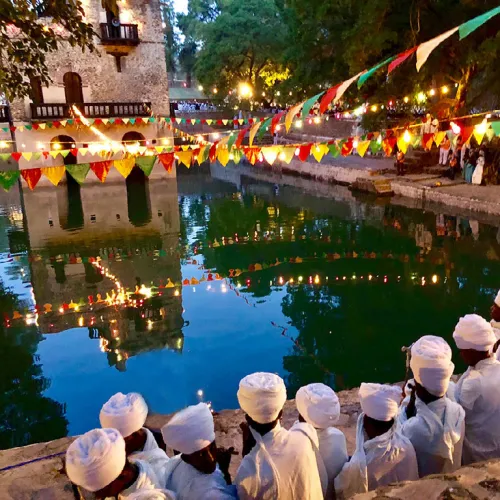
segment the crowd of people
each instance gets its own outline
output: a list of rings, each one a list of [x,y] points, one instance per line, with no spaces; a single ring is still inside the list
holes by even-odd
[[[473,313],[459,319],[452,337],[468,368],[455,385],[451,380],[454,369],[451,348],[444,339],[430,335],[423,336],[411,346],[410,368],[414,377],[403,387],[370,383],[362,383],[359,390],[361,410],[357,423],[355,452],[349,459],[345,435],[337,427],[341,410],[338,397],[330,387],[318,382],[300,388],[295,397],[299,420],[287,431],[280,423],[287,396],[284,380],[272,373],[253,373],[240,381],[237,397],[246,419],[242,425],[242,460],[233,481],[228,469],[235,449],[218,448],[216,444],[213,413],[205,402],[179,411],[161,430],[161,438],[156,437],[145,425],[149,407],[138,393],[114,394],[104,405],[100,413],[101,428],[92,430],[77,438],[69,447],[66,454],[66,473],[73,483],[100,498],[159,500],[210,500],[251,499],[272,500],[345,499],[393,482],[412,480],[432,474],[453,472],[462,465],[500,457],[500,360],[500,291],[492,304],[490,322]]]
[[[180,112],[190,113],[205,112],[213,112],[217,111],[217,106],[208,102],[184,101],[178,101],[180,102],[173,103],[175,111]]]

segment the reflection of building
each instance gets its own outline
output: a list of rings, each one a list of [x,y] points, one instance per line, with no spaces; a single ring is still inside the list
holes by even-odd
[[[171,288],[162,289],[162,295],[145,300],[138,309],[106,305],[105,300],[116,291],[116,279],[127,289],[134,291],[138,284],[148,287],[181,281],[178,243],[180,226],[176,184],[175,179],[151,182],[146,179],[129,179],[125,182],[84,186],[74,191],[65,186],[26,192],[24,196],[25,211],[31,251],[31,272],[34,297],[40,311],[52,310],[52,314],[40,314],[39,323],[43,332],[55,332],[78,326],[87,326],[98,330],[102,349],[107,352],[110,363],[121,367],[126,359],[142,351],[167,347],[178,351],[182,350],[182,297],[179,290]],[[116,277],[114,281],[102,274],[100,268]],[[101,260],[99,269],[91,262],[95,259]],[[78,308],[65,306],[78,303]],[[58,310],[62,307],[66,310],[63,314]]]

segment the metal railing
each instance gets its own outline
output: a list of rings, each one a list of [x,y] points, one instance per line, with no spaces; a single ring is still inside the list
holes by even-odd
[[[91,118],[150,116],[148,111],[151,107],[151,102],[117,102],[115,103],[85,103],[76,105],[85,117]],[[57,119],[72,118],[71,108],[72,104],[62,103],[53,103],[35,104],[31,103],[31,116],[34,120]]]
[[[100,23],[101,33],[101,43],[111,45],[136,45],[140,43],[138,32],[138,25],[134,24],[120,24],[116,26],[106,23]]]

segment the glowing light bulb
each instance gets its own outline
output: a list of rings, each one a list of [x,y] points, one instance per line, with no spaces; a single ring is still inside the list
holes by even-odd
[[[297,120],[295,124],[296,128],[302,128],[303,124],[301,120]]]
[[[216,94],[218,93],[218,89],[217,88],[213,88],[213,93]]]
[[[407,96],[405,96],[403,100],[404,100],[404,103],[408,103],[409,101],[409,97]]]
[[[405,130],[403,137],[403,138],[406,143],[410,143],[411,139],[411,135],[408,130]]]
[[[431,89],[429,92],[430,95],[433,96],[437,93],[436,92],[435,89]]]
[[[317,124],[319,124],[321,121],[319,117],[315,117],[314,119],[314,123]]]
[[[438,282],[438,277],[437,275],[433,275],[432,278],[432,283],[435,284]]]
[[[371,109],[372,112],[376,112],[378,110],[378,106],[377,105],[373,105],[372,104]]]
[[[449,92],[449,88],[447,86],[443,86],[441,90],[443,94],[447,94]]]
[[[460,134],[461,130],[461,127],[457,124],[452,121],[451,123],[450,121],[450,126],[454,134],[456,135]]]
[[[488,126],[487,119],[485,118],[482,122],[475,127],[477,132],[484,135],[486,133]]]

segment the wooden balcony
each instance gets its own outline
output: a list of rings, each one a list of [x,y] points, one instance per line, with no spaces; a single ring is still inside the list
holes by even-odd
[[[115,103],[92,103],[76,104],[78,108],[86,118],[100,118],[123,117],[150,116],[151,102],[117,102]],[[47,120],[76,118],[71,111],[72,104],[63,103],[43,104],[35,104],[31,103],[31,116],[32,120]]]
[[[0,123],[8,123],[10,118],[10,111],[9,106],[5,105],[0,105]]]
[[[126,46],[137,46],[140,42],[138,31],[138,26],[135,24],[121,24],[117,26],[106,23],[100,23],[101,33],[101,45]]]

